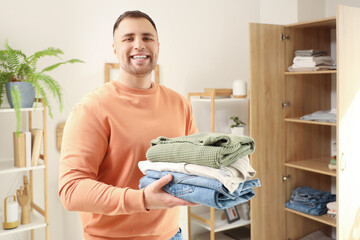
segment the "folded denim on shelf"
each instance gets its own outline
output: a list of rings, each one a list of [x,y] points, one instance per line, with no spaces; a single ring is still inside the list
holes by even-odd
[[[286,207],[302,212],[313,215],[321,215],[326,214],[328,209],[326,208],[327,203],[332,202],[336,200],[336,195],[330,193],[326,191],[319,191],[314,189],[307,186],[302,186],[295,189],[292,194],[290,201],[286,202]]]
[[[304,203],[311,202],[331,202],[336,200],[336,195],[330,193],[326,191],[319,191],[314,189],[307,186],[301,186],[294,190],[291,196],[291,199],[295,201]]]
[[[316,207],[306,206],[302,204],[291,204],[290,202],[286,202],[286,207],[287,207],[294,210],[305,213],[312,215],[319,216],[327,213],[327,209],[325,205],[325,207],[321,207],[321,205],[320,205]]]
[[[141,178],[139,188],[143,188],[147,186],[160,178],[169,174],[173,174],[173,180],[162,188],[163,190],[172,195],[188,201],[220,209],[225,209],[249,201],[255,194],[253,187],[260,187],[260,181],[257,179],[248,180],[239,184],[239,186],[232,194],[227,190],[220,181],[204,177],[174,172],[148,170],[145,177]]]
[[[238,187],[240,183],[254,176],[256,172],[255,171],[250,164],[248,156],[244,156],[237,160],[233,163],[227,167],[223,167],[219,169],[209,167],[200,165],[187,163],[160,162],[140,161],[137,165],[144,175],[145,175],[148,170],[165,171],[169,171],[201,176],[219,180],[232,194]]]
[[[308,202],[306,203],[295,201],[291,199],[289,200],[290,204],[297,204],[302,205],[307,207],[318,208],[322,208],[326,207],[327,202]]]
[[[147,160],[155,162],[183,162],[201,165],[215,168],[219,168],[222,166],[228,166],[241,157],[251,154],[255,149],[255,141],[250,137],[231,134],[209,133],[203,133],[205,132],[186,136],[173,138],[159,137],[151,141],[151,145],[146,154]]]

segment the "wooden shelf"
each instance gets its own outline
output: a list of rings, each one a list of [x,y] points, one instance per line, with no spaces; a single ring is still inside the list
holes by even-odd
[[[221,214],[224,212],[220,210],[215,210],[215,221],[214,226],[215,224],[215,228],[214,232],[218,232],[227,230],[240,227],[249,225],[251,222],[251,220],[243,220],[241,219],[232,223],[229,224],[226,219],[222,220],[221,219]],[[210,231],[211,231],[210,225],[209,225],[194,218],[194,223],[195,223]],[[208,211],[207,213],[197,214],[193,214],[205,219],[210,219],[210,214]]]
[[[1,174],[14,173],[19,172],[23,172],[27,171],[32,170],[44,169],[46,165],[40,164],[36,166],[35,166],[20,168],[14,166],[14,161],[0,161],[0,176]]]
[[[41,216],[37,214],[31,213],[30,214],[30,224],[22,225],[20,224],[20,220],[21,218],[19,216],[19,226],[16,228],[8,230],[4,230],[1,223],[0,233],[0,237],[8,235],[22,232],[46,227],[47,225],[44,220],[44,217]]]
[[[329,18],[324,18],[316,20],[306,21],[298,23],[285,25],[285,28],[297,29],[298,28],[307,28],[318,27],[327,28],[325,27],[332,28],[336,29],[336,17],[327,17]]]
[[[286,167],[289,167],[303,170],[318,173],[335,177],[337,176],[337,172],[334,170],[330,170],[328,167],[329,162],[331,158],[332,157],[327,157],[329,158],[322,158],[305,160],[297,161],[286,163],[285,164]]]
[[[43,111],[44,109],[41,105],[41,103],[38,104],[39,106],[35,108],[34,107],[32,108],[21,108],[20,111],[24,112]],[[0,108],[0,113],[12,113],[10,112],[14,113],[15,112],[13,108]]]
[[[337,72],[337,70],[321,70],[317,71],[310,71],[294,72],[287,72],[286,70],[285,75],[296,75],[313,74],[336,74]]]
[[[316,121],[302,120],[299,118],[285,118],[285,121],[288,122],[300,123],[307,124],[322,125],[331,126],[335,126],[335,128],[337,124],[336,123],[326,122]]]
[[[319,222],[329,225],[333,227],[336,227],[336,219],[333,219],[326,214],[325,214],[321,216],[317,216],[311,215],[297,211],[287,208],[285,208],[285,210],[291,213],[299,215],[313,220]]]

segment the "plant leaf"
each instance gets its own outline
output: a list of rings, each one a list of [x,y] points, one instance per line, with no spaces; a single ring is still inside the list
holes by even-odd
[[[77,59],[73,59],[66,61],[57,63],[49,66],[43,69],[42,72],[50,71],[53,70],[63,64],[70,63],[84,63],[84,61]]]

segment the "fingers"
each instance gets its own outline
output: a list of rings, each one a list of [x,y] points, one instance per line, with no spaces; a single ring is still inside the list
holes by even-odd
[[[165,192],[162,188],[164,186],[170,182],[173,178],[174,177],[170,174],[169,174],[165,176],[152,183],[145,188],[144,193],[145,207],[148,209],[155,209],[170,208],[178,206],[193,206],[198,205],[198,204],[190,202],[174,196]]]
[[[171,181],[173,177],[171,174],[169,174],[165,176],[154,182],[153,185],[154,188],[160,189]]]

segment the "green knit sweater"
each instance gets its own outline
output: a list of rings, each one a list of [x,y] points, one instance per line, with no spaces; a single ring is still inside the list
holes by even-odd
[[[227,166],[231,164],[241,157],[251,154],[255,149],[255,143],[252,137],[229,134],[211,133],[203,133],[205,132],[181,137],[171,138],[159,137],[151,141],[151,145],[146,154],[147,160],[155,162],[183,162],[201,165],[215,168],[219,168],[222,166]]]

